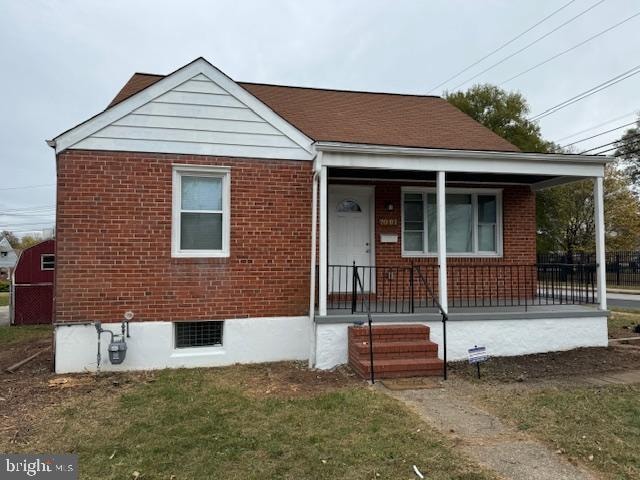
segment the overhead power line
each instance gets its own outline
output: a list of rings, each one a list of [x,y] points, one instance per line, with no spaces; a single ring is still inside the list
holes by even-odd
[[[594,150],[598,150],[598,149],[612,145],[619,143],[622,139],[619,139],[614,141],[595,147],[579,152],[582,154],[590,152]],[[625,138],[624,140],[632,139],[640,137],[640,133],[636,133]],[[614,147],[614,149],[618,148],[619,147]]]
[[[573,133],[565,136],[554,141],[556,144],[562,141],[573,137],[596,129],[627,117],[631,115],[636,115],[640,110],[640,109],[636,109],[632,111],[620,116],[610,119],[606,121],[593,126]]]
[[[2,211],[0,211],[0,216],[15,217],[37,217],[48,217],[55,216],[55,212],[33,213],[6,213]]]
[[[49,225],[53,223],[50,221],[42,221],[40,222],[27,222],[23,223],[7,224],[3,224],[5,225],[0,227],[0,230],[11,230],[12,226],[14,228],[18,228],[26,226],[39,225]]]
[[[590,155],[602,155],[607,154],[618,149],[617,145],[616,147],[609,148],[600,152],[596,152]],[[639,153],[640,149],[639,150],[635,150],[628,152],[623,153],[625,154],[630,154]],[[616,158],[620,158],[623,154],[619,154],[617,155],[610,155]]]
[[[462,82],[454,87],[452,90],[456,90],[463,85],[473,80],[483,74],[493,69],[506,61],[531,47],[579,18],[605,1],[606,0],[600,0],[573,17],[558,26],[519,49],[505,57],[471,77]]]
[[[637,150],[628,151],[630,152],[625,152],[624,154],[640,154],[640,149],[635,149]],[[621,157],[623,154],[618,154],[620,155],[615,155],[615,157]]]
[[[34,188],[38,188],[51,187],[56,185],[54,184],[43,184],[41,185],[33,185],[17,187],[4,187],[0,188],[1,191],[12,190],[30,189]]]
[[[55,206],[51,205],[52,206],[46,205],[48,206],[38,206],[22,208],[2,208],[2,211],[9,213],[20,212],[31,212],[49,210],[55,210]]]
[[[13,233],[41,233],[43,230],[53,228],[55,229],[55,225],[50,225],[45,227],[39,228],[33,228],[30,230],[10,230],[12,234]]]
[[[568,106],[614,85],[624,80],[640,73],[640,65],[638,65],[612,78],[560,103],[551,107],[540,113],[529,118],[529,120],[534,121],[538,120],[554,113]]]
[[[578,43],[568,48],[525,70],[503,81],[498,84],[501,86],[543,65],[559,57],[576,49],[614,29],[620,26],[636,17],[640,16],[640,12],[637,12],[621,21]]]
[[[445,80],[439,84],[430,89],[427,93],[429,93],[444,85],[483,61],[503,49],[517,40],[555,15],[577,0],[571,0],[545,17],[540,20],[536,23],[519,34],[482,57],[476,61]]]
[[[637,123],[634,121],[616,127],[599,133],[564,145],[560,148],[564,148],[598,137],[604,135],[628,126],[634,125]]]

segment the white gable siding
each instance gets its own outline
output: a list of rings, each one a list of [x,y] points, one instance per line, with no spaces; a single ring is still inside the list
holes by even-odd
[[[309,144],[304,148],[264,119],[253,110],[203,74],[199,74],[151,100],[71,146],[76,149],[112,150],[233,156],[246,157],[297,159],[310,159]]]
[[[14,268],[17,261],[17,256],[15,252],[6,238],[2,237],[0,240],[0,268]]]

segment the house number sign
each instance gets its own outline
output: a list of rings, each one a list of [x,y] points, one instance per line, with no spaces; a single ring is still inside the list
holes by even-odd
[[[398,224],[398,220],[395,218],[383,218],[379,219],[379,224],[382,226],[395,226]]]

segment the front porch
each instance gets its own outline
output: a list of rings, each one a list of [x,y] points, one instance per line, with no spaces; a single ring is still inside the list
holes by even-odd
[[[325,369],[347,361],[347,328],[349,324],[422,324],[429,327],[431,340],[439,345],[439,358],[463,359],[474,344],[487,346],[491,355],[514,355],[607,344],[604,264],[603,159],[584,156],[481,152],[443,151],[329,144],[320,146],[316,166],[319,192],[317,210],[319,234],[315,336],[315,365]],[[540,189],[585,179],[593,179],[596,233],[596,264],[590,265],[536,264],[535,192]]]

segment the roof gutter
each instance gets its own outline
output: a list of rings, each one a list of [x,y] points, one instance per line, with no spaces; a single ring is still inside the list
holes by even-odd
[[[432,157],[471,160],[494,160],[498,159],[514,161],[574,162],[604,165],[615,160],[613,156],[605,156],[570,154],[509,152],[497,151],[463,150],[439,149],[363,144],[336,142],[316,142],[314,146],[318,152],[326,152],[367,154],[421,157],[434,158]]]

